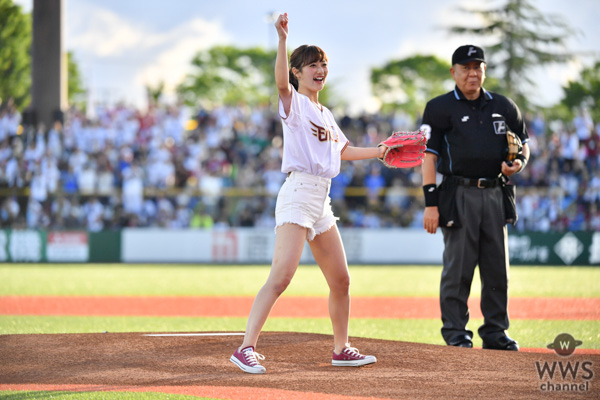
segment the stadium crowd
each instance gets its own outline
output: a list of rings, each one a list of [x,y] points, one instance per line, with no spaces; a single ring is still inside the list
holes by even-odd
[[[73,108],[65,113],[64,124],[58,121],[51,127],[23,125],[21,114],[9,102],[0,112],[0,219],[4,228],[86,229],[94,231],[127,227],[200,228],[239,226],[274,227],[275,197],[286,176],[280,171],[282,142],[281,124],[278,115],[268,107],[223,107],[191,113],[188,108],[180,106],[156,106],[144,111],[122,105],[96,108],[92,118]],[[527,168],[512,180],[518,185],[519,231],[600,231],[600,121],[595,125],[587,113],[583,112],[570,122],[547,121],[540,115],[527,116],[532,155]],[[341,173],[332,181],[331,194],[334,211],[344,227],[422,227],[423,204],[420,169],[390,170],[373,160],[342,163]],[[415,130],[418,125],[401,115],[366,114],[359,117],[338,116],[342,130],[357,146],[375,145],[395,130]]]

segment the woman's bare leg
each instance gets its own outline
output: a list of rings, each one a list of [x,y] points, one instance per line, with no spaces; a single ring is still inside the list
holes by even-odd
[[[271,310],[279,297],[285,291],[296,271],[302,254],[308,229],[295,224],[285,224],[278,227],[275,243],[274,254],[270,273],[266,282],[258,293],[254,301],[248,320],[243,343],[240,349],[250,346],[256,347],[258,338]]]
[[[344,348],[348,346],[348,338],[350,307],[350,294],[349,290],[350,282],[350,276],[347,265],[346,257],[341,238],[336,225],[322,234],[316,236],[314,240],[309,242],[313,256],[324,274],[330,290],[329,301],[329,310],[332,323],[334,338],[334,351],[339,354]]]

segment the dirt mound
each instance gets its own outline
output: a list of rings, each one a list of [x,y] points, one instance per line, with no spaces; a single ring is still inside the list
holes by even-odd
[[[294,398],[303,397],[325,399],[359,397],[386,399],[492,398],[499,399],[532,398],[566,398],[569,394],[581,396],[582,392],[596,399],[600,393],[600,356],[576,353],[568,358],[547,354],[454,348],[442,346],[360,338],[353,338],[352,344],[357,346],[363,353],[375,355],[379,361],[375,364],[359,368],[331,367],[332,338],[328,335],[280,332],[265,332],[261,335],[258,351],[266,356],[263,364],[267,369],[267,375],[246,375],[228,360],[243,338],[238,334],[171,336],[149,336],[145,333],[6,335],[0,336],[0,389],[14,388],[35,390],[52,387],[77,390],[87,386],[91,390],[159,390],[168,393],[182,393],[178,388],[231,388],[230,398],[283,398],[287,392]],[[578,391],[541,391],[544,383],[558,384],[569,383],[584,384]],[[580,366],[574,379],[561,379],[558,366],[562,362]],[[540,380],[537,367],[546,364],[550,366],[555,362],[556,372],[552,380],[547,374]],[[593,374],[591,378],[582,368],[584,361]],[[242,388],[255,388],[245,392]]]

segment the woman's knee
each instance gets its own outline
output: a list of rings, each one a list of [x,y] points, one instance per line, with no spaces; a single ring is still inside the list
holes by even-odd
[[[349,293],[351,280],[349,274],[345,274],[338,277],[329,286],[332,293],[345,295]]]
[[[268,287],[270,291],[278,296],[282,294],[287,288],[289,285],[291,281],[291,277],[284,277],[275,279],[271,279],[267,282],[266,286]]]

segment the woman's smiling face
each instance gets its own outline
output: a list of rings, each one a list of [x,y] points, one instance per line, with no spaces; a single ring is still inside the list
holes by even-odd
[[[319,60],[321,61],[316,61],[303,66],[301,70],[296,72],[295,74],[298,80],[299,87],[303,87],[311,91],[317,91],[323,90],[328,73],[328,64],[326,60]]]

